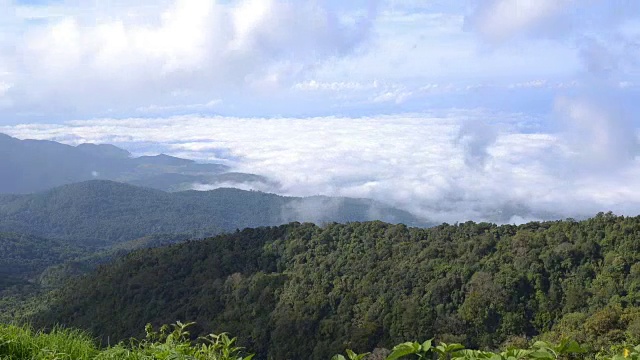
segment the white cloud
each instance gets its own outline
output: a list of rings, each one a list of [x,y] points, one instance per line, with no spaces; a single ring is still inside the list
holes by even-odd
[[[396,104],[401,104],[409,99],[414,93],[401,86],[400,87],[396,87],[384,90],[384,91],[376,95],[375,96],[372,101],[376,103],[392,102]]]
[[[511,88],[540,88],[549,86],[547,80],[543,80],[539,79],[538,80],[534,80],[518,83],[512,84],[507,87]]]
[[[334,91],[338,92],[342,91],[363,90],[367,90],[379,88],[380,84],[375,80],[369,83],[364,83],[351,81],[349,82],[344,81],[328,82],[324,82],[313,80],[308,80],[310,81],[301,82],[294,85],[292,89],[307,91]]]
[[[574,158],[577,162],[576,167],[588,170],[591,174],[595,171],[608,171],[626,165],[637,157],[640,147],[634,124],[621,112],[606,108],[607,104],[598,106],[598,100],[579,98],[559,98],[556,105],[561,119],[567,145],[572,152]]]
[[[150,105],[138,108],[136,112],[151,114],[155,113],[178,112],[187,112],[191,113],[213,109],[221,104],[223,100],[215,99],[205,103],[190,104],[168,105]]]
[[[634,87],[634,84],[632,82],[626,81],[621,81],[619,82],[618,83],[618,87],[622,89],[633,87]]]
[[[640,193],[632,185],[640,174],[640,160],[611,137],[620,134],[613,116],[608,111],[569,100],[558,108],[558,115],[574,125],[574,132],[528,133],[518,130],[522,115],[464,111],[453,111],[444,116],[414,114],[360,118],[323,117],[319,118],[245,118],[177,116],[173,118],[75,121],[60,125],[28,125],[0,127],[0,131],[24,138],[55,139],[72,143],[84,141],[113,143],[135,151],[137,144],[151,144],[155,151],[204,160],[217,160],[222,153],[234,170],[267,176],[278,182],[278,193],[295,196],[326,195],[370,198],[391,204],[432,220],[452,222],[470,219],[507,222],[519,219],[587,216],[606,210],[627,214],[640,213]],[[594,171],[588,166],[605,164],[622,156],[625,160],[604,171]],[[638,142],[636,129],[625,128],[629,147]],[[576,159],[591,158],[605,154],[594,163],[579,163]],[[579,150],[587,143],[594,146],[593,150]]]
[[[468,15],[465,3],[397,0],[346,2],[328,1],[246,0],[230,1],[180,0],[138,1],[110,0],[90,3],[77,0],[62,0],[44,5],[22,5],[6,0],[0,0],[2,8],[10,10],[0,14],[0,74],[0,82],[13,84],[5,94],[0,114],[4,121],[28,121],[41,114],[40,122],[72,118],[127,117],[152,104],[157,115],[172,115],[213,99],[224,100],[220,106],[208,108],[204,113],[250,116],[351,114],[394,113],[454,106],[491,106],[523,103],[521,94],[494,93],[494,88],[461,97],[466,85],[488,84],[499,86],[514,85],[521,93],[529,89],[540,97],[538,89],[557,90],[551,84],[574,82],[589,56],[597,66],[599,57],[612,60],[618,72],[616,81],[637,82],[634,43],[639,27],[633,9],[624,8],[621,2],[590,1],[584,5],[574,0],[501,0],[473,1],[478,6]],[[482,38],[500,46],[502,37],[513,40],[508,46],[485,47]],[[587,38],[603,44],[603,52],[589,50]],[[548,82],[546,87],[527,82],[541,79]],[[463,31],[465,23],[482,36]],[[619,32],[625,41],[616,41]],[[424,86],[439,83],[439,88]]]
[[[11,10],[0,14],[0,116],[10,122],[20,116],[71,118],[117,117],[125,120],[68,121],[60,125],[28,124],[0,129],[19,136],[55,139],[73,143],[84,141],[116,143],[135,152],[163,151],[179,156],[226,162],[241,171],[254,172],[276,179],[285,195],[340,195],[376,198],[436,220],[455,221],[468,219],[516,222],[559,214],[576,217],[607,210],[629,213],[640,212],[640,195],[632,186],[640,173],[637,152],[637,85],[640,80],[640,2],[595,0],[477,0],[470,14],[459,2],[403,0],[369,1],[370,7],[347,2],[265,0],[215,1],[195,0],[87,1],[63,0],[53,5],[24,6],[8,0],[0,0],[0,8]],[[182,113],[233,114],[219,117],[173,116]],[[433,115],[376,115],[427,112]],[[335,113],[345,117],[312,117]],[[463,107],[489,110],[448,110]],[[158,118],[129,118],[142,115]]]
[[[70,108],[79,114],[111,108],[129,112],[150,103],[161,103],[171,97],[171,93],[187,89],[195,94],[193,98],[184,100],[186,105],[195,103],[203,97],[217,98],[235,90],[249,91],[282,86],[289,87],[294,76],[328,59],[348,54],[361,45],[369,35],[373,13],[345,22],[331,6],[313,2],[295,5],[290,2],[278,0],[245,0],[229,4],[220,1],[198,0],[177,0],[133,5],[114,0],[111,7],[95,6],[68,0],[60,5],[27,7],[10,4],[6,6],[16,11],[14,17],[9,16],[16,34],[0,40],[9,50],[0,54],[0,71],[5,64],[15,86],[5,94],[22,107],[61,111]],[[29,22],[39,18],[41,22]]]
[[[540,24],[548,25],[547,21],[557,16],[561,15],[566,8],[574,4],[576,0],[492,0],[480,2],[474,12],[466,18],[466,26],[477,31],[485,37],[494,41],[502,41],[516,36],[522,33],[537,29]]]
[[[5,94],[12,86],[11,84],[3,82],[0,82],[0,98],[4,96]]]
[[[235,188],[247,191],[259,191],[272,193],[277,190],[275,186],[271,184],[267,184],[263,182],[253,181],[248,182],[222,182],[202,184],[203,183],[196,183],[192,184],[190,190],[203,191],[207,191],[216,189],[221,188]]]
[[[508,40],[518,40],[509,44],[509,48],[534,43],[543,39],[556,44],[564,44],[566,49],[573,49],[588,72],[602,74],[619,70],[635,73],[640,65],[639,29],[640,7],[639,2],[597,0],[587,1],[565,0],[491,0],[489,1],[477,1],[475,9],[465,19],[465,29],[474,31],[484,39],[498,46],[495,51]],[[566,55],[562,57],[553,56],[554,60],[567,60]]]

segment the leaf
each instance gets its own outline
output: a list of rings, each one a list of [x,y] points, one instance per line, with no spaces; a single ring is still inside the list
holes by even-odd
[[[360,360],[362,359],[370,353],[357,354],[351,350],[347,348],[346,352],[350,360]]]
[[[563,345],[562,351],[558,351],[563,354],[580,353],[584,353],[587,351],[579,345],[575,340],[572,340]]]
[[[432,347],[432,340],[434,339],[429,339],[422,343],[421,347],[421,351],[424,353],[428,352]]]
[[[453,352],[459,350],[461,350],[465,348],[463,345],[459,344],[448,344],[450,345],[446,345],[445,350],[448,353]]]
[[[477,350],[464,349],[454,354],[453,359],[467,359],[471,360],[480,359],[494,359],[496,355],[495,360],[499,360],[503,359],[498,355]]]
[[[521,359],[526,358],[530,353],[531,352],[527,350],[517,349],[511,349],[501,354],[508,359],[510,358]]]
[[[346,359],[343,355],[339,354],[335,355],[330,359],[333,360],[346,360]]]
[[[420,350],[420,344],[414,342],[414,343],[410,342],[406,342],[395,346],[392,350],[392,352],[387,356],[386,360],[393,360],[398,359],[404,356],[412,354],[417,354]]]
[[[547,359],[552,360],[557,358],[551,353],[547,351],[543,350],[536,350],[538,351],[531,352],[529,355],[530,358],[539,359]]]
[[[544,349],[551,349],[552,347],[549,343],[542,341],[536,341],[532,346],[533,348]]]

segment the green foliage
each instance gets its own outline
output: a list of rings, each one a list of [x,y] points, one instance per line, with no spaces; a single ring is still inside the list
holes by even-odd
[[[74,330],[68,330],[60,328],[56,328],[52,331],[48,333],[42,332],[35,332],[31,328],[24,326],[24,327],[0,325],[0,358],[4,358],[13,360],[32,359],[91,359],[98,353],[91,338],[85,333]]]
[[[154,332],[151,326],[146,326],[147,336],[142,342],[132,339],[104,349],[100,349],[89,336],[82,332],[57,328],[48,333],[42,332],[34,332],[30,327],[21,327],[0,325],[0,359],[21,360],[33,359],[44,360],[76,360],[87,360],[91,359],[102,360],[112,359],[123,360],[153,359],[162,360],[187,359],[196,360],[251,360],[254,355],[245,355],[242,348],[235,346],[235,338],[230,338],[227,334],[211,335],[200,338],[195,342],[191,342],[187,328],[194,323],[183,324],[179,322],[170,326],[162,326],[158,332]]]
[[[455,359],[476,360],[480,359],[501,360],[515,360],[526,359],[549,360],[564,359],[583,354],[587,351],[574,341],[564,341],[557,345],[539,341],[533,344],[530,349],[509,349],[500,353],[485,351],[465,349],[464,345],[458,344],[446,344],[441,342],[436,346],[432,346],[432,341],[429,340],[421,344],[417,342],[407,342],[395,346],[390,354],[384,360],[391,360],[415,358],[420,359],[433,359],[446,360]],[[623,358],[630,355],[629,351],[625,350],[622,355]],[[342,360],[344,357],[335,359]]]
[[[66,261],[85,253],[82,247],[68,245],[60,242],[29,235],[10,233],[0,233],[0,290],[9,286],[34,277],[38,275],[49,266]],[[14,283],[10,283],[13,279]]]
[[[225,188],[208,191],[187,191],[171,193],[109,181],[96,180],[62,186],[40,193],[21,195],[0,195],[0,231],[34,235],[46,238],[59,240],[67,244],[78,244],[102,248],[154,234],[188,234],[193,238],[200,238],[247,227],[278,225],[295,220],[304,220],[304,209],[328,203],[331,210],[313,221],[365,221],[371,219],[371,210],[375,209],[378,218],[419,225],[423,224],[407,212],[381,205],[370,200],[342,198],[293,198],[253,191]]]
[[[344,356],[340,354],[335,355],[330,359],[333,360],[348,360],[346,359],[353,360],[361,360],[371,353],[367,353],[357,354],[356,353],[349,349],[345,351],[347,355],[347,358]]]
[[[433,350],[444,355],[449,353],[454,348],[449,348],[449,346],[443,343],[442,343],[435,348],[432,345],[432,340],[428,340],[421,344],[417,342],[407,342],[397,345],[393,348],[391,353],[385,358],[388,360],[395,360],[404,357],[408,355],[415,355],[419,358],[425,358],[429,352]]]
[[[18,322],[23,321],[33,314],[45,310],[48,305],[48,299],[58,293],[56,289],[77,276],[84,274],[94,269],[101,264],[107,263],[136,249],[155,247],[185,241],[188,237],[184,235],[177,235],[157,234],[119,244],[111,248],[99,251],[90,248],[67,244],[63,242],[26,235],[7,233],[0,233],[0,322]]]
[[[239,334],[238,343],[266,358],[299,358],[326,359],[348,347],[357,353],[380,347],[388,348],[418,337],[434,338],[437,343],[464,343],[471,348],[490,350],[511,343],[522,345],[532,338],[557,343],[568,337],[589,345],[590,354],[609,350],[609,344],[640,343],[640,300],[636,291],[638,272],[634,265],[640,261],[640,217],[617,217],[606,213],[585,221],[558,221],[517,226],[468,223],[421,229],[375,222],[325,225],[296,224],[245,230],[214,238],[166,247],[136,251],[69,285],[56,296],[48,309],[31,318],[38,327],[57,323],[86,329],[103,341],[143,335],[135,331],[147,323],[169,323],[177,319],[192,318],[204,327]],[[192,331],[202,336],[202,329],[196,326]]]
[[[124,351],[130,351],[136,355],[128,358],[148,358],[164,360],[175,359],[201,359],[224,360],[251,360],[254,355],[241,356],[243,348],[235,346],[236,338],[231,338],[226,334],[211,334],[199,338],[197,343],[193,343],[190,339],[190,334],[187,328],[195,324],[178,322],[170,326],[163,325],[157,333],[149,323],[145,328],[146,336],[145,340],[138,342],[132,339],[128,348],[121,344],[113,348],[107,349],[98,359],[119,358],[113,354],[119,355]]]
[[[86,333],[75,330],[56,328],[50,332],[35,331],[26,326],[0,325],[0,359],[22,360],[31,359],[105,360],[109,359],[126,360],[152,359],[163,360],[183,359],[198,360],[252,360],[255,355],[245,353],[244,349],[235,345],[236,338],[230,338],[227,333],[212,334],[193,340],[188,328],[196,324],[178,322],[170,326],[164,325],[157,330],[149,323],[145,328],[146,337],[142,340],[131,339],[103,348],[98,347]],[[586,350],[574,341],[566,341],[556,344],[539,341],[527,349],[510,349],[500,352],[494,352],[466,349],[462,344],[446,344],[442,342],[433,347],[431,339],[422,343],[408,342],[396,345],[385,360],[411,359],[466,360],[478,360],[482,359],[497,360],[563,360],[584,358]],[[598,354],[597,360],[640,360],[640,346],[633,347],[623,346],[615,354]],[[333,356],[330,360],[366,360],[371,353],[358,354],[351,350],[346,349],[347,357],[339,354]]]

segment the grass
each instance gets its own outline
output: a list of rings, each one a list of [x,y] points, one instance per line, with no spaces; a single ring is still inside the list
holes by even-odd
[[[190,324],[183,324],[179,322],[171,327],[165,325],[157,332],[148,324],[147,329],[147,338],[141,341],[133,340],[103,349],[98,348],[94,339],[82,331],[69,329],[55,328],[51,332],[34,331],[30,326],[0,325],[0,360],[85,360],[94,359],[98,360],[117,359],[132,360],[153,359],[234,360],[250,360],[254,355],[240,356],[242,349],[234,345],[235,339],[230,338],[225,334],[206,336],[193,343],[189,340],[189,332],[185,330]]]
[[[74,329],[54,328],[51,332],[35,331],[30,326],[0,325],[0,360],[105,360],[109,359],[128,360],[176,360],[180,359],[205,360],[251,360],[254,355],[243,355],[243,349],[235,346],[235,339],[223,334],[216,335],[212,334],[192,342],[187,328],[194,323],[184,324],[179,322],[170,326],[165,325],[156,331],[150,324],[145,328],[147,337],[143,340],[132,339],[107,348],[99,348],[96,342],[87,333]],[[422,344],[409,342],[397,345],[386,358],[387,360],[404,359],[469,359],[513,360],[526,359],[548,360],[567,359],[586,359],[585,352],[575,341],[565,341],[557,345],[540,342],[534,343],[530,349],[513,349],[500,353],[495,353],[473,350],[466,350],[461,344],[432,344],[430,339]],[[595,357],[604,360],[640,360],[640,346],[634,347],[623,347],[621,353]],[[366,359],[366,354],[357,354],[347,349],[346,356],[336,355],[331,360],[357,360]]]
[[[85,333],[77,330],[56,328],[49,332],[35,331],[28,326],[0,325],[0,359],[20,360],[25,359],[94,359],[99,352],[92,338]]]

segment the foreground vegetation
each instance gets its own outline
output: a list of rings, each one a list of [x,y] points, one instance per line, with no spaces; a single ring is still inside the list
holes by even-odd
[[[66,286],[46,304],[48,309],[36,311],[30,320],[41,329],[56,324],[87,330],[104,344],[145,335],[139,331],[146,323],[161,324],[189,318],[199,323],[190,330],[197,336],[227,331],[238,336],[238,344],[256,352],[256,359],[326,359],[347,348],[363,353],[377,347],[388,348],[411,339],[435,338],[437,342],[461,343],[471,348],[489,350],[515,346],[524,347],[528,338],[557,343],[566,337],[588,345],[590,353],[608,351],[612,344],[639,344],[640,336],[640,218],[602,214],[581,222],[572,220],[499,226],[473,222],[422,229],[376,222],[327,225],[323,227],[297,223],[281,226],[246,230],[201,241],[192,241],[173,246],[137,251]]]
[[[223,333],[218,335],[212,334],[193,340],[187,328],[194,323],[183,324],[179,322],[171,327],[164,325],[157,331],[150,325],[145,326],[146,338],[140,341],[133,339],[100,349],[91,337],[80,331],[57,328],[50,332],[36,332],[30,328],[7,325],[0,325],[0,359],[20,360],[25,359],[66,359],[70,360],[101,359],[168,359],[250,360],[255,356],[234,345],[237,340]],[[408,342],[397,345],[391,350],[386,350],[375,354],[367,353],[359,354],[347,349],[346,356],[338,354],[333,356],[330,360],[340,360],[383,359],[387,360],[406,359],[469,359],[509,360],[530,359],[544,360],[592,358],[608,360],[640,359],[640,347],[620,346],[620,354],[589,354],[587,350],[574,341],[564,341],[557,345],[539,341],[534,343],[527,349],[510,348],[502,352],[492,352],[466,349],[462,344],[435,344],[431,339],[422,343]]]
[[[156,332],[150,325],[146,327],[146,339],[139,341],[134,339],[101,349],[89,335],[80,331],[57,328],[49,332],[36,332],[28,327],[0,325],[0,359],[20,360],[25,359],[66,359],[70,360],[99,359],[172,359],[250,360],[254,355],[241,356],[243,349],[235,346],[235,339],[231,339],[225,334],[216,335],[212,334],[199,338],[196,342],[190,341],[190,334],[186,329],[190,324],[178,323],[174,325],[171,331],[168,326],[163,326]]]

